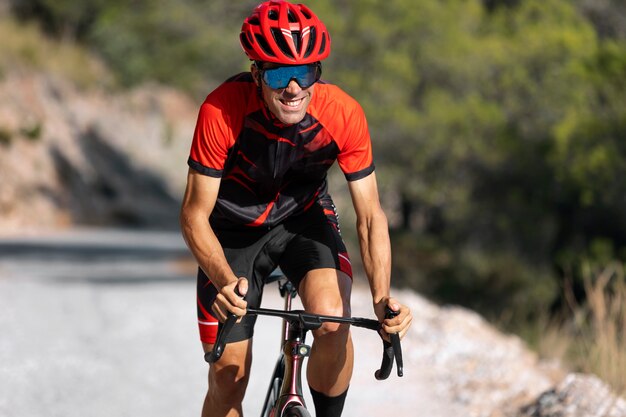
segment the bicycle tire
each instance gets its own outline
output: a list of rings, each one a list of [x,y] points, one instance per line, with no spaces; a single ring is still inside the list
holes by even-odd
[[[311,416],[307,409],[302,406],[298,405],[296,406],[291,406],[286,409],[284,414],[284,417],[311,417]]]

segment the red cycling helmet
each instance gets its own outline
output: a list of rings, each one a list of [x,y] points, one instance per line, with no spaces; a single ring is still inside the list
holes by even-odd
[[[330,53],[330,37],[325,26],[310,9],[301,4],[293,4],[283,0],[269,0],[257,6],[250,16],[246,18],[242,26],[240,37],[241,44],[246,54],[251,60],[290,65],[298,65],[314,63],[327,58]]]

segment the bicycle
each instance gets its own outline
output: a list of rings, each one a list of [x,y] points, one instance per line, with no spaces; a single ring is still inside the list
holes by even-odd
[[[343,323],[376,331],[381,331],[381,323],[377,320],[355,317],[350,318],[312,314],[301,310],[291,310],[291,303],[298,293],[295,288],[278,269],[272,273],[268,279],[268,283],[277,281],[280,293],[284,300],[284,310],[258,308],[247,308],[247,314],[279,317],[283,319],[281,339],[281,350],[268,389],[260,417],[310,417],[304,399],[301,380],[302,363],[310,352],[310,346],[305,344],[305,336],[308,331],[318,329],[325,322]],[[398,376],[403,377],[403,361],[399,334],[390,335],[391,342],[383,341],[383,356],[381,366],[374,374],[377,380],[386,380],[390,374],[395,360]],[[205,354],[205,360],[209,363],[213,363],[220,359],[226,346],[226,338],[238,318],[235,314],[230,314],[219,330],[213,350]],[[388,319],[398,314],[389,309],[385,312]]]

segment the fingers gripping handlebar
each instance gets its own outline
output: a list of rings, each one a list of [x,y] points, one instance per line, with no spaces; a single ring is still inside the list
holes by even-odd
[[[224,323],[219,325],[218,333],[217,338],[212,351],[205,353],[204,357],[206,362],[213,363],[220,359],[223,354],[225,348],[227,335],[229,335],[234,325],[238,321],[238,316],[233,313],[229,312],[226,319]],[[243,298],[239,291],[237,286],[234,290],[236,295]]]

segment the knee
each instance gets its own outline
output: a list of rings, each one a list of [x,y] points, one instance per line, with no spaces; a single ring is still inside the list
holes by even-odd
[[[218,369],[215,363],[213,364],[209,373],[209,395],[223,404],[230,404],[234,405],[239,404],[243,401],[248,383],[248,375],[241,367],[234,365],[228,365]]]
[[[312,333],[317,341],[322,341],[328,339],[332,339],[334,344],[339,340],[343,340],[349,338],[349,325],[329,322],[326,322],[318,329]],[[326,309],[320,314],[334,316],[345,317],[349,317],[351,314],[349,306],[342,306],[342,307]]]
[[[336,348],[343,344],[348,340],[350,336],[349,325],[344,324],[330,323],[324,323],[319,329],[313,332],[314,338],[316,343],[328,343]]]

